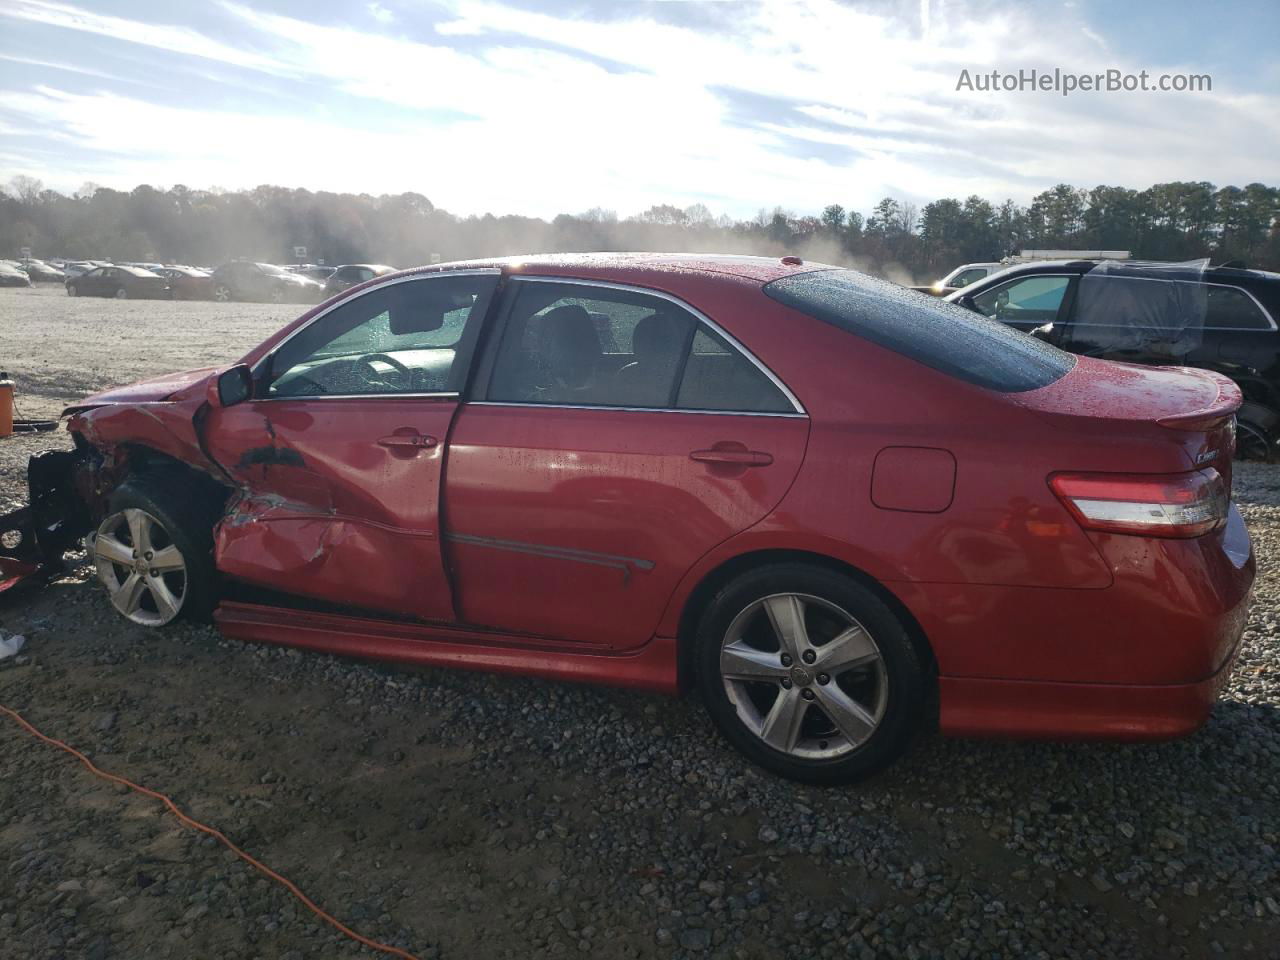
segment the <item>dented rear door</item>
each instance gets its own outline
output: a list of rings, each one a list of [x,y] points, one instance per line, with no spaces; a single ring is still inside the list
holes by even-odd
[[[219,572],[237,581],[327,603],[443,622],[456,620],[440,544],[440,494],[445,452],[476,337],[498,276],[496,271],[459,272],[393,280],[340,303],[291,336],[255,368],[255,399],[231,407],[212,409],[203,429],[206,448],[240,487],[216,533],[215,554]]]

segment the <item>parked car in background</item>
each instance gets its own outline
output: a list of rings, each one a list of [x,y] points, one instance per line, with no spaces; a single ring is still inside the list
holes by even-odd
[[[31,286],[31,280],[27,273],[19,268],[13,261],[0,261],[0,287],[26,287]]]
[[[168,280],[144,268],[114,265],[96,268],[79,276],[66,279],[65,284],[69,296],[81,296],[113,297],[119,299],[155,299],[168,298],[171,294]]]
[[[84,260],[82,261],[67,261],[64,265],[64,273],[68,279],[82,275],[98,267],[112,265],[108,262],[104,261],[94,261]]]
[[[285,267],[288,271],[316,281],[322,285],[334,271],[334,267],[314,264],[290,264]]]
[[[1186,735],[1204,722],[1237,654],[1256,566],[1246,529],[1230,498],[1236,385],[1214,371],[1134,366],[1071,355],[975,313],[848,270],[766,258],[633,255],[531,257],[429,267],[390,276],[308,311],[226,368],[179,373],[91,396],[67,409],[75,450],[52,453],[30,474],[42,517],[32,535],[54,551],[82,536],[116,611],[146,628],[210,614],[228,636],[332,652],[610,683],[672,693],[694,683],[725,738],[766,769],[823,784],[860,778],[900,756],[918,730],[937,724],[948,734],[1143,740]]]
[[[315,302],[322,298],[324,291],[323,285],[311,279],[288,271],[276,265],[249,261],[232,261],[217,268],[212,274],[213,298],[218,301],[291,302]]]
[[[357,284],[362,283],[375,277],[387,275],[395,271],[394,267],[377,264],[349,264],[338,266],[328,278],[325,284],[325,293],[330,296]]]
[[[160,267],[154,272],[168,280],[174,300],[208,300],[213,298],[213,281],[210,273],[193,267],[170,265]]]
[[[1005,265],[999,262],[975,262],[961,265],[933,284],[934,289],[945,288],[959,289],[984,278],[993,273],[1004,269]]]
[[[38,259],[28,258],[20,261],[22,267],[26,272],[33,283],[40,282],[63,282],[66,277],[64,272]]]
[[[1071,260],[1028,263],[1007,268],[948,296],[951,301],[1023,331],[1035,331],[1042,340],[1076,354],[1140,364],[1204,368],[1226,375],[1240,387],[1245,399],[1238,413],[1237,453],[1242,459],[1276,460],[1280,431],[1280,274],[1199,263],[1147,263],[1136,261]]]

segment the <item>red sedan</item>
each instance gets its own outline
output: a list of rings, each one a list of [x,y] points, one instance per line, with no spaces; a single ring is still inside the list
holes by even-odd
[[[35,500],[50,504],[49,489],[83,491],[79,517],[100,576],[121,614],[148,627],[210,614],[226,635],[346,654],[618,684],[672,693],[696,685],[723,736],[764,768],[812,783],[849,781],[891,762],[925,726],[960,735],[1152,739],[1186,735],[1204,723],[1239,645],[1255,570],[1250,541],[1230,493],[1237,387],[1210,371],[1130,366],[1073,356],[968,311],[852,271],[790,259],[641,255],[578,255],[444,265],[377,278],[309,311],[230,367],[167,376],[93,396],[70,408],[77,452],[45,466]]]

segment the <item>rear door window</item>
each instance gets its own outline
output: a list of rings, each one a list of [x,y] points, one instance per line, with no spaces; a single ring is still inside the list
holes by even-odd
[[[677,398],[677,407],[683,409],[747,412],[794,413],[794,406],[774,380],[714,331],[703,325],[694,337]]]
[[[1207,290],[1207,306],[1204,327],[1211,329],[1245,331],[1269,331],[1275,329],[1270,318],[1258,302],[1244,290],[1239,287],[1210,285]]]
[[[509,316],[488,391],[488,400],[504,402],[657,408],[671,408],[697,320],[690,314],[666,299],[635,291],[563,283],[521,282]]]
[[[777,379],[710,325],[670,299],[636,290],[528,280],[519,282],[499,348],[485,399],[494,402],[720,412],[798,413],[798,408]]]

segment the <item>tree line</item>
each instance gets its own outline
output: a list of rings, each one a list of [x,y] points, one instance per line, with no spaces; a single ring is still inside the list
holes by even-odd
[[[1083,190],[1063,183],[1036,196],[1026,207],[1009,200],[996,204],[977,196],[939,199],[922,206],[887,196],[865,215],[833,202],[814,217],[773,207],[743,221],[715,215],[704,206],[657,205],[626,219],[603,207],[544,219],[513,215],[457,216],[437,207],[419,193],[381,195],[317,192],[268,185],[239,191],[141,185],[128,192],[87,184],[70,196],[44,187],[38,179],[18,175],[0,195],[0,256],[17,256],[20,247],[30,247],[34,256],[217,264],[236,257],[292,263],[294,246],[307,247],[307,261],[389,263],[396,266],[523,253],[628,250],[785,254],[853,266],[905,282],[930,282],[962,262],[994,260],[1023,248],[1123,249],[1142,259],[1240,261],[1254,268],[1280,269],[1280,189],[1259,183],[1219,187],[1204,181],[1157,184],[1143,191],[1106,185]]]

